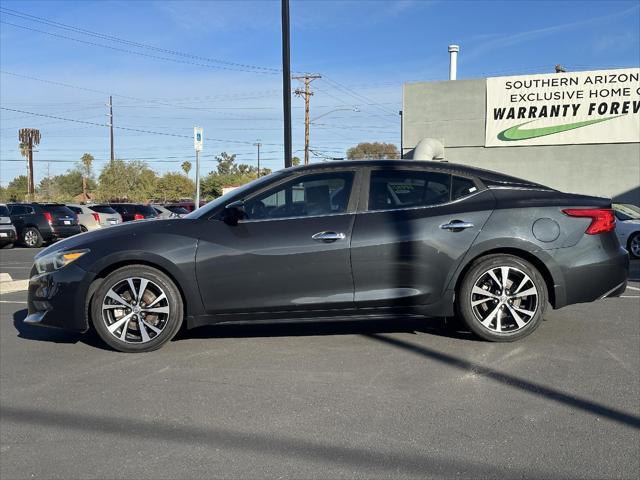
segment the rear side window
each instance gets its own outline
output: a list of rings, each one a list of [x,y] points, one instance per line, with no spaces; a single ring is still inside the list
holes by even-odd
[[[109,214],[113,214],[117,213],[113,208],[107,205],[95,205],[88,207],[93,211],[99,213]]]
[[[0,216],[8,216],[10,215],[9,210],[6,206],[2,205],[0,205]]]
[[[456,200],[462,198],[475,192],[477,188],[472,180],[468,178],[460,177],[456,176],[452,176],[451,196],[451,200]]]
[[[178,214],[187,214],[189,213],[188,210],[181,206],[175,206],[171,205],[169,206],[165,206],[165,208],[166,208],[173,213]]]
[[[450,201],[451,175],[443,173],[422,171],[380,170],[373,170],[371,174],[369,197],[369,210],[375,210],[398,209],[442,204]]]
[[[28,213],[27,209],[28,208],[22,205],[13,205],[11,206],[10,207],[10,211],[12,215],[23,215]]]

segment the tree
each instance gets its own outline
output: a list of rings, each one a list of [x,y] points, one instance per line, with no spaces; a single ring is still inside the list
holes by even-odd
[[[301,159],[299,157],[295,156],[292,159],[292,163],[291,161],[292,166],[296,166],[300,165],[301,161]]]
[[[375,142],[371,143],[365,142],[360,144],[347,150],[347,158],[351,160],[358,159],[398,159],[400,156],[398,149],[394,144]]]
[[[236,155],[223,152],[216,157],[218,164],[216,171],[212,171],[205,177],[201,180],[201,191],[204,198],[214,198],[222,195],[222,188],[228,186],[239,186],[258,178],[258,171],[257,167],[245,164],[235,164]],[[261,169],[261,175],[266,175],[271,173],[271,169]]]
[[[192,165],[190,161],[184,161],[181,166],[182,170],[184,171],[186,176],[188,176],[190,171],[192,167]]]
[[[191,198],[195,192],[195,182],[181,174],[177,172],[168,172],[158,179],[156,186],[156,191],[154,195],[154,199],[165,201],[177,201],[186,198]]]
[[[85,203],[88,199],[87,192],[87,179],[92,178],[92,165],[94,158],[91,154],[85,153],[81,158],[82,183],[82,191]]]
[[[4,194],[7,201],[24,201],[28,193],[28,180],[26,175],[20,175],[9,182],[5,190]]]
[[[21,154],[27,158],[28,164],[28,177],[27,184],[28,194],[32,197],[35,192],[34,182],[33,161],[33,145],[37,146],[40,142],[41,138],[40,130],[28,128],[19,129],[18,135]]]
[[[147,165],[145,162],[135,160],[128,162],[116,159],[104,167],[99,176],[99,185],[95,196],[102,201],[124,200],[133,201],[146,201],[152,198],[156,191],[157,176]]]

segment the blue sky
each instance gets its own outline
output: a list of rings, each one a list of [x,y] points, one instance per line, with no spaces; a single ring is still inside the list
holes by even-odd
[[[0,37],[0,103],[3,108],[101,124],[107,123],[107,95],[114,95],[114,125],[178,136],[116,130],[116,157],[145,160],[159,173],[177,170],[184,159],[193,160],[192,126],[201,125],[205,131],[204,174],[215,167],[214,155],[224,151],[238,154],[238,160],[255,165],[255,140],[261,139],[263,165],[280,169],[283,163],[280,58],[280,1],[181,1],[175,2],[153,1],[47,1],[39,2],[2,0]],[[445,80],[448,72],[447,44],[460,44],[459,78],[551,72],[557,62],[574,71],[640,65],[640,1],[512,1],[508,2],[458,1],[291,1],[292,70],[323,74],[323,79],[313,82],[312,118],[325,115],[312,126],[310,143],[317,154],[312,160],[321,161],[322,156],[343,157],[347,148],[361,141],[399,142],[399,118],[403,82]],[[22,127],[40,128],[43,139],[36,155],[36,180],[66,171],[85,151],[94,154],[98,173],[109,157],[108,128],[0,109],[0,181],[3,185],[26,170],[18,151],[17,130]],[[293,149],[299,157],[303,146],[303,99],[293,97]],[[131,42],[122,43],[95,33]]]

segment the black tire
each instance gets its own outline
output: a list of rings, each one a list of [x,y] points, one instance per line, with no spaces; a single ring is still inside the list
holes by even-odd
[[[27,227],[22,231],[21,240],[22,244],[29,248],[40,248],[43,244],[43,238],[40,232],[37,228],[33,227]]]
[[[636,251],[634,254],[634,248],[633,246],[634,242],[638,242],[640,239],[640,232],[634,232],[634,233],[630,235],[628,240],[627,249],[629,253],[630,258],[636,259],[640,258],[640,253],[637,249],[637,247],[636,246]]]
[[[519,257],[503,254],[494,254],[479,258],[473,263],[463,279],[458,292],[457,309],[462,319],[472,332],[483,339],[495,342],[511,342],[522,338],[532,333],[541,323],[548,300],[548,294],[545,282],[539,271],[529,262]],[[507,288],[502,288],[503,272],[507,272]],[[496,282],[491,275],[490,271],[495,275],[500,283]],[[480,288],[480,293],[473,293],[478,291],[474,287]]]
[[[84,225],[80,225],[81,234],[82,233],[84,233],[88,231],[88,230]]]
[[[144,352],[156,350],[172,339],[180,329],[183,319],[183,303],[179,290],[171,279],[161,271],[145,265],[131,265],[116,270],[107,276],[92,297],[91,306],[92,321],[96,331],[103,341],[116,350],[129,353]],[[124,320],[125,316],[136,315],[135,308],[139,308],[147,301],[149,306],[158,309],[154,304],[154,298],[161,297],[161,293],[165,294],[166,301],[162,299],[160,308],[168,308],[168,313],[161,319],[164,314],[158,314],[157,318],[153,320],[159,322],[151,324],[134,316],[129,320]],[[133,279],[134,289],[140,289],[143,280],[149,281],[148,286],[143,292],[143,302],[137,303],[137,298],[131,299],[129,284],[127,279]],[[121,293],[121,298],[129,302],[130,308],[114,308],[118,303],[106,296],[112,288]],[[120,321],[122,326],[118,328],[112,334],[107,325],[113,327]],[[109,309],[103,311],[103,305],[107,301]],[[151,330],[154,326],[159,328],[159,334]],[[153,295],[151,300],[144,299],[145,295]],[[144,316],[146,310],[142,310],[138,315]],[[150,338],[145,342],[143,334]],[[124,340],[120,339],[124,335]],[[141,326],[138,321],[142,322]]]
[[[4,245],[3,244],[2,249],[12,249],[14,247],[14,243],[9,243]]]

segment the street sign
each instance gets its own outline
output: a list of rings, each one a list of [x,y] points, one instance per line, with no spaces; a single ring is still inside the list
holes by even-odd
[[[201,152],[203,148],[203,131],[202,127],[194,127],[194,147],[196,152]]]

